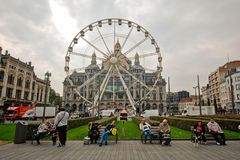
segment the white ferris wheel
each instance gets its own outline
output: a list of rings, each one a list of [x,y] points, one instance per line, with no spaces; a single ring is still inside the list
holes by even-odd
[[[83,100],[91,106],[91,109],[97,108],[105,92],[109,90],[108,85],[111,84],[112,94],[119,91],[119,85],[121,85],[122,90],[126,96],[133,110],[136,110],[136,104],[143,100],[153,92],[161,76],[162,68],[162,59],[159,46],[153,37],[145,28],[134,22],[128,20],[116,18],[105,19],[99,20],[88,25],[79,32],[72,40],[68,48],[65,59],[65,71],[67,75],[67,79],[76,94]],[[84,72],[90,63],[100,68],[97,71],[80,85],[76,85],[70,76],[73,72],[78,73]],[[132,66],[132,61],[144,68],[144,72],[149,73],[153,73],[157,76],[153,81],[152,85],[147,85],[143,79],[136,74],[131,72]],[[98,91],[94,94],[94,98],[90,99],[81,93],[81,89],[85,88],[95,81],[98,77],[104,75],[101,80]],[[134,86],[135,82],[139,84],[147,91],[139,100],[134,99],[132,94],[130,91],[130,86]],[[129,77],[133,80],[131,82],[127,81],[125,77]],[[116,83],[116,79],[117,77],[120,83]],[[114,96],[112,98],[114,101]]]

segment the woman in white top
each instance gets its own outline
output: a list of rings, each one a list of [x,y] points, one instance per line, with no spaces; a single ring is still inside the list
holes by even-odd
[[[140,121],[142,122],[139,124],[140,129],[142,132],[144,136],[145,140],[144,142],[146,143],[147,137],[149,134],[150,138],[150,143],[152,143],[153,135],[153,134],[150,129],[151,127],[151,125],[147,123],[145,119],[144,118]]]

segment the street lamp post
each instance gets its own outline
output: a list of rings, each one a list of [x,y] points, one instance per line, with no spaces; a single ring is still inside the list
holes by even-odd
[[[196,87],[193,87],[195,91],[195,98],[197,95],[196,89],[198,88],[198,86],[194,86]],[[195,101],[195,105],[197,105],[197,101]]]
[[[200,87],[199,79],[199,75],[197,75],[198,86],[198,90],[199,102],[200,116],[202,115],[202,111],[201,102]]]
[[[45,89],[44,103],[43,114],[42,122],[43,121],[45,120],[46,104],[47,100],[47,96],[48,88],[49,78],[51,75],[51,73],[50,72],[46,72],[45,75],[46,84]]]
[[[98,99],[98,107],[97,105],[98,109],[98,118],[100,118],[100,114],[99,116],[100,112],[100,75],[98,78],[98,90],[99,94]]]

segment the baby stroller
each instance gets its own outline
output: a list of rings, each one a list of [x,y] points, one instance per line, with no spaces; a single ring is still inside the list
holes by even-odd
[[[198,147],[200,142],[201,144],[203,140],[203,138],[201,134],[197,134],[196,129],[195,131],[194,127],[192,127],[190,128],[192,132],[191,133],[191,140],[194,146],[194,147]]]
[[[171,139],[170,133],[163,133],[162,136],[163,141],[166,141],[162,144],[166,145],[170,145]]]
[[[100,133],[98,127],[98,125],[93,125],[88,134],[88,135],[90,138],[91,143],[93,143],[93,140],[96,144],[97,142],[97,141],[99,138]]]

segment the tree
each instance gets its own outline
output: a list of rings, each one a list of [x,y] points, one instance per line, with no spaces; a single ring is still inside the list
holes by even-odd
[[[55,106],[63,107],[62,106],[62,96],[61,98],[60,94],[56,93],[54,89],[50,88],[52,89],[50,89],[49,102]]]

